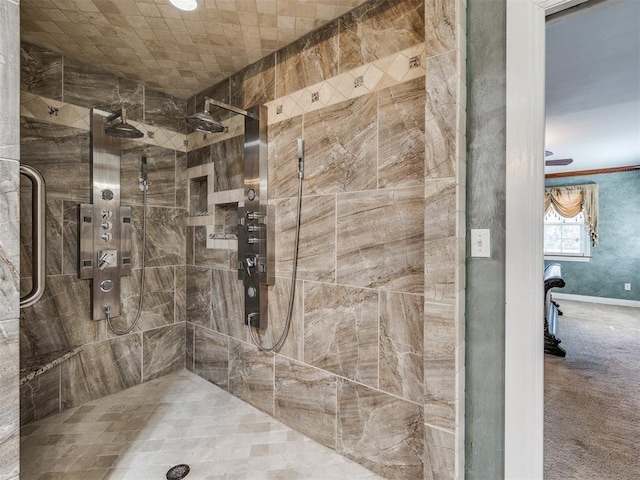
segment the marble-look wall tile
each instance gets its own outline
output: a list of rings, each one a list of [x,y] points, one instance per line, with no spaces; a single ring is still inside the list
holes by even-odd
[[[243,188],[244,184],[243,176],[244,170],[243,158],[244,150],[244,136],[237,136],[211,145],[211,160],[214,164],[214,192]]]
[[[148,381],[178,370],[185,368],[185,359],[186,355],[185,348],[185,323],[179,323],[143,332],[143,381]]]
[[[148,267],[184,265],[186,260],[186,218],[183,210],[172,208],[166,208],[147,206],[146,258],[145,262]],[[142,264],[141,254],[142,238],[142,206],[133,206],[132,211],[132,221],[135,233],[132,250],[133,268],[140,268]]]
[[[176,195],[175,204],[177,208],[188,209],[188,182],[186,169],[187,167],[187,153],[176,151],[175,168],[175,189]]]
[[[230,251],[227,249],[211,249],[206,247],[207,234],[206,227],[202,226],[193,227],[194,243],[194,265],[205,266],[220,269],[229,269],[229,259]]]
[[[202,112],[204,108],[205,98],[206,97],[228,104],[230,104],[230,79],[227,78],[202,91],[191,98],[188,107],[188,114],[191,115],[197,112]],[[231,117],[234,114],[223,109],[212,107],[212,111],[215,115],[215,118],[224,119]]]
[[[0,396],[2,403],[0,410],[0,467],[8,479],[18,478],[19,446],[20,397],[19,388],[19,321],[15,320],[8,320],[0,322]],[[2,14],[2,6],[0,2],[0,18]]]
[[[425,38],[425,11],[424,0],[374,0],[358,7],[341,17],[340,30],[340,73],[348,71],[422,42]]]
[[[142,333],[136,333],[114,338],[110,340],[86,345],[80,354],[71,358],[61,366],[62,379],[61,400],[64,409],[80,405],[94,399],[106,396],[129,387],[141,383]]]
[[[60,412],[60,366],[58,365],[20,386],[20,421],[21,425],[40,419],[52,414]]]
[[[430,470],[425,472],[425,479],[442,480],[453,480],[455,478],[455,433],[431,427],[426,424],[425,429],[425,468]]]
[[[212,278],[210,269],[201,267],[187,266],[186,299],[186,316],[187,321],[197,325],[201,325],[210,328],[211,324],[211,282]]]
[[[425,82],[423,77],[383,90],[379,92],[378,143],[378,188],[384,188],[422,185],[424,176],[425,150],[424,126],[425,122]]]
[[[89,156],[90,152],[89,132],[56,124],[43,122],[21,116],[20,145],[21,162],[35,167],[44,177],[46,181],[48,198],[61,198],[86,203],[90,201],[91,193]]]
[[[222,388],[228,389],[229,383],[229,340],[227,336],[218,333],[199,326],[194,326],[195,330],[194,349],[194,373]]]
[[[338,72],[339,42],[339,22],[335,21],[309,34],[279,50],[277,56],[278,62],[276,66],[277,90],[276,98],[279,98],[309,86],[336,76]]]
[[[426,21],[425,36],[426,54],[427,58],[452,50],[456,47],[456,0],[425,0],[425,23]]]
[[[304,115],[305,147],[305,171],[304,190],[305,194],[320,194],[376,189],[377,137],[377,94],[369,94]]]
[[[185,368],[193,373],[195,368],[194,364],[195,350],[195,330],[196,326],[190,322],[186,322],[185,335]]]
[[[175,284],[174,282],[174,322],[177,323],[186,321],[186,278],[187,274],[185,266],[176,266],[174,269]]]
[[[374,472],[389,478],[400,479],[423,479],[424,466],[424,428],[421,406],[375,390],[341,379],[338,384],[338,413],[337,448],[338,452],[365,466]]]
[[[144,123],[182,133],[186,133],[186,100],[179,99],[163,92],[145,86],[144,93]]]
[[[133,331],[147,330],[167,325],[174,322],[174,290],[175,280],[173,267],[154,267],[145,269],[144,292],[142,307],[137,326]],[[134,321],[137,316],[138,308],[140,304],[141,280],[141,269],[134,269],[131,275],[121,277],[121,303],[122,307],[120,316],[112,319],[112,323],[115,329],[121,331],[126,330]]]
[[[338,196],[337,207],[337,283],[372,288],[378,287],[410,293],[422,293],[424,286],[424,244],[423,240],[424,206],[423,192],[412,189],[401,189],[397,190],[347,194]]]
[[[243,320],[244,310],[244,292],[242,282],[238,280],[236,271],[212,269],[211,272],[212,278],[211,283],[212,287],[211,296],[211,329],[239,339],[244,338],[244,324]]]
[[[230,338],[229,343],[229,391],[234,395],[268,414],[273,415],[274,383],[274,355],[258,351],[256,347],[240,341]]]
[[[378,387],[378,292],[373,290],[307,282],[305,286],[304,299],[304,362],[314,366],[374,387]]]
[[[275,53],[265,57],[242,70],[229,78],[230,86],[230,104],[236,107],[246,109],[258,104],[263,104],[272,100],[275,98],[275,60],[276,56]]]
[[[317,441],[333,449],[336,449],[337,393],[337,377],[325,371],[308,366],[277,355],[275,365],[275,393],[274,414],[275,418]]]
[[[424,363],[423,354],[424,298],[420,295],[395,293],[382,290],[380,294],[380,315],[379,388],[409,400],[419,403],[424,403]]]
[[[428,178],[454,177],[455,173],[457,100],[457,83],[456,52],[453,51],[436,57],[427,59],[426,64],[426,93],[425,134],[426,148],[425,171]]]
[[[190,150],[186,153],[187,157],[187,168],[203,165],[211,162],[211,145],[208,145],[194,150]]]
[[[2,234],[0,242],[0,321],[18,318],[20,314],[19,303],[20,281],[20,232],[19,227],[20,223],[19,172],[19,162],[0,160],[0,230]]]
[[[70,201],[63,201],[62,236],[63,243],[62,248],[62,274],[77,274],[78,266],[78,231],[79,209],[78,203]]]
[[[0,108],[0,159],[20,160],[20,140],[17,122],[20,109],[20,47],[19,2],[1,1],[0,7],[0,82],[2,93],[2,108]]]
[[[63,201],[55,198],[48,198],[46,204],[46,218],[45,229],[46,251],[46,275],[58,275],[62,274],[63,252]],[[20,201],[20,277],[32,277],[32,251],[32,191],[30,182],[25,179],[21,182]]]
[[[458,248],[458,238],[453,237],[440,238],[432,239],[425,241],[424,246],[424,278],[425,283],[424,292],[426,301],[450,304],[455,303],[456,285],[455,281],[457,264],[456,255]]]
[[[284,121],[269,125],[268,132],[268,166],[269,192],[270,198],[276,198],[289,197],[297,195],[298,184],[297,163],[297,139],[302,137],[302,116],[298,116]]]
[[[335,282],[335,227],[336,209],[334,196],[322,196],[304,197],[302,201],[299,251],[297,275],[299,279]],[[297,208],[297,198],[284,198],[275,202],[276,223],[275,227],[276,247],[276,275],[284,277],[290,276],[291,272],[295,239]]]
[[[121,144],[121,162],[120,171],[121,205],[143,205],[143,195],[140,189],[141,156],[145,153],[147,157],[147,168],[148,178],[151,183],[147,191],[147,204],[153,206],[175,207],[176,201],[176,190],[175,177],[176,169],[175,150],[143,144],[129,140],[123,140]]]
[[[63,101],[88,108],[97,108],[104,111],[112,112],[123,106],[126,107],[128,119],[143,122],[144,88],[142,84],[109,73],[87,63],[76,61],[64,56],[63,84],[64,82]]]
[[[45,48],[23,42],[21,44],[20,86],[21,91],[25,91],[48,98],[56,100],[62,100],[62,56]]]
[[[268,347],[275,345],[280,338],[285,327],[288,311],[291,292],[291,278],[276,277],[274,284],[268,287],[268,325],[266,330],[256,330],[255,334],[260,343]],[[303,341],[302,334],[303,329],[302,318],[303,282],[297,281],[295,290],[293,307],[290,325],[286,340],[281,349],[277,350],[279,354],[298,360],[302,360]]]
[[[436,427],[455,429],[455,403],[456,399],[455,370],[456,341],[455,334],[455,306],[430,303],[426,301],[425,306],[424,347],[425,403],[425,422]]]

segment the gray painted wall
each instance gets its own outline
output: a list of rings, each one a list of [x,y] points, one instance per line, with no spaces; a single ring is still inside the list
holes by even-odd
[[[468,0],[468,50],[467,73],[468,78],[467,125],[468,151],[467,195],[468,229],[487,228],[491,230],[492,249],[491,258],[467,258],[466,341],[466,479],[498,479],[504,477],[504,360],[505,272],[506,104],[506,0]]]
[[[591,249],[592,258],[590,262],[561,261],[563,277],[566,283],[565,287],[559,291],[563,293],[630,300],[640,300],[640,171],[546,179],[545,186],[574,185],[588,183],[597,183],[599,187],[599,244]],[[624,283],[631,283],[631,291],[624,291]]]

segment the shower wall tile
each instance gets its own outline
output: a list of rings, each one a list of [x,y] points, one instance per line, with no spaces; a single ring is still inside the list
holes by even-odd
[[[175,280],[173,267],[154,267],[145,269],[143,305],[137,326],[133,331],[139,331],[157,328],[174,323],[174,292]],[[121,277],[121,295],[122,309],[121,316],[111,319],[115,329],[121,331],[126,330],[135,321],[140,300],[141,269],[134,269],[130,275]]]
[[[17,472],[19,459],[19,446],[20,396],[18,383],[19,375],[19,320],[7,320],[0,322],[0,396],[2,403],[0,410],[0,465],[7,478],[18,478]],[[0,18],[2,15],[2,7],[0,3]]]
[[[425,15],[424,0],[382,0],[384,1],[367,2],[341,17],[339,43],[340,41],[340,73],[351,70],[419,43],[425,40]]]
[[[0,32],[0,84],[2,88],[2,107],[0,111],[0,159],[20,160],[20,144],[19,131],[17,127],[17,120],[20,109],[19,97],[20,85],[20,47],[19,2],[4,1],[0,2],[0,24],[2,28]]]
[[[424,321],[424,297],[419,295],[396,293],[382,290],[380,294],[380,319],[379,340],[380,344],[379,359],[379,389],[386,391],[417,403],[423,403],[425,398],[424,389],[424,362],[423,353],[424,335],[423,331]]]
[[[425,171],[428,178],[455,177],[457,92],[456,52],[454,51],[427,59],[425,131],[426,149]]]
[[[426,397],[425,410],[425,422],[433,426],[451,429],[455,429],[455,357],[456,351],[455,308],[451,305],[434,304],[427,301],[425,305],[424,352],[425,393]]]
[[[230,86],[230,104],[239,108],[246,109],[258,104],[263,104],[272,100],[275,98],[275,62],[276,56],[275,53],[262,58],[229,78]]]
[[[280,49],[277,55],[278,62],[276,66],[277,90],[276,98],[282,97],[311,85],[338,75],[339,41],[339,22],[333,22]]]
[[[194,150],[190,150],[186,153],[187,157],[187,168],[189,168],[210,163],[211,163],[211,145],[208,145]]]
[[[420,78],[383,90],[379,92],[378,143],[378,188],[384,188],[410,186],[419,186],[423,184],[425,157],[425,108],[425,78]]]
[[[21,44],[21,68],[20,87],[21,91],[25,91],[48,98],[61,101],[62,99],[62,56],[45,48],[23,42]]]
[[[143,154],[147,154],[147,168],[148,178],[151,183],[147,191],[147,202],[149,206],[155,206],[174,207],[176,203],[176,163],[174,150],[143,144],[129,140],[122,140],[121,145],[121,162],[120,171],[121,205],[143,205],[143,197],[140,186],[141,158]]]
[[[160,127],[185,134],[186,132],[186,125],[185,121],[186,113],[186,101],[149,87],[145,87],[144,92],[144,123],[151,125]]]
[[[410,293],[422,293],[424,286],[424,244],[423,240],[424,204],[423,193],[414,189],[400,189],[396,190],[338,195],[337,206],[337,283],[342,284],[374,288],[383,288]]]
[[[302,116],[298,116],[284,121],[269,125],[268,132],[268,164],[269,192],[270,198],[278,198],[296,196],[298,187],[297,166],[296,160],[297,158],[297,139],[302,137]]]
[[[193,101],[190,101],[188,109],[188,114],[191,115],[197,112],[202,112],[204,109],[205,97],[207,97],[230,105],[230,79],[228,78],[220,82],[219,82],[212,86],[205,89],[201,92],[192,97]],[[216,118],[221,118],[225,119],[235,115],[218,107],[215,111]]]
[[[188,181],[186,172],[187,164],[187,153],[175,151],[175,156],[175,206],[179,208],[186,209],[188,208]]]
[[[176,266],[174,269],[175,280],[174,297],[174,323],[177,323],[186,321],[186,285],[187,277],[186,266]]]
[[[335,246],[336,214],[335,197],[329,195],[304,197],[301,213],[300,243],[297,274],[299,279],[335,282]],[[286,277],[291,275],[295,239],[297,208],[297,200],[293,198],[285,198],[275,202],[275,212],[276,264],[275,269],[278,276]]]
[[[136,333],[114,338],[108,341],[86,345],[81,353],[61,365],[62,380],[61,399],[63,409],[81,405],[91,400],[103,397],[132,386],[141,383],[142,333]]]
[[[229,269],[229,259],[230,251],[227,249],[214,249],[206,248],[207,232],[207,227],[203,226],[193,227],[194,243],[194,265],[205,266],[220,269]]]
[[[193,370],[196,374],[222,388],[229,389],[229,337],[199,326],[195,326],[194,353],[194,365]]]
[[[285,328],[291,291],[291,278],[276,277],[274,284],[268,287],[268,325],[266,331],[258,330],[255,335],[263,345],[271,346],[276,344]],[[303,282],[298,280],[296,286],[291,320],[286,342],[277,353],[298,360],[302,360],[303,342],[302,306],[303,298]]]
[[[229,391],[234,395],[268,414],[273,415],[274,385],[274,355],[258,351],[256,347],[234,339],[229,338]]]
[[[425,0],[425,43],[427,51],[427,58],[432,57],[456,48],[456,0]]]
[[[330,448],[336,449],[337,405],[337,377],[325,371],[308,366],[278,355],[275,361],[275,391],[274,414],[276,419]]]
[[[186,311],[187,321],[197,325],[201,325],[210,328],[211,324],[211,292],[212,288],[211,283],[212,278],[210,269],[201,267],[187,266],[186,299]]]
[[[304,190],[306,194],[320,194],[376,189],[377,94],[370,94],[304,115],[305,147],[305,171]]]
[[[439,303],[452,304],[455,302],[456,289],[456,270],[457,266],[456,257],[459,242],[455,235],[451,237],[431,239],[424,242],[425,263],[424,278],[425,283],[424,290],[426,301]]]
[[[46,218],[45,229],[46,251],[46,275],[58,275],[62,274],[63,250],[63,238],[62,234],[63,224],[63,201],[55,198],[49,198],[46,202]],[[26,180],[21,182],[20,201],[20,273],[21,277],[31,277],[32,273],[31,262],[32,250],[32,209],[31,184]]]
[[[142,84],[106,72],[87,63],[76,61],[64,56],[64,63],[63,80],[64,84],[63,101],[88,108],[97,108],[104,111],[112,112],[122,107],[126,107],[128,119],[143,122],[144,88]]]
[[[455,178],[442,178],[440,179],[430,179],[426,181],[425,188],[425,240],[428,241],[456,236],[456,183]]]
[[[427,425],[425,427],[425,469],[431,469],[425,473],[425,478],[432,478],[435,480],[451,480],[455,479],[455,435],[454,433],[431,427]]]
[[[62,274],[77,274],[78,264],[78,228],[79,210],[78,203],[70,201],[63,201],[62,237]]]
[[[378,387],[378,292],[374,290],[362,289],[318,283],[307,282],[305,286],[304,307],[304,362],[314,366],[374,387]]]
[[[188,371],[194,372],[195,366],[194,367],[195,345],[195,330],[196,326],[190,322],[186,322],[185,333],[185,367]]]
[[[186,260],[186,218],[183,210],[172,208],[151,207],[147,207],[146,265],[151,267],[156,266],[167,266],[184,265]],[[142,206],[133,206],[132,211],[132,221],[135,233],[132,250],[132,255],[134,259],[133,267],[138,268],[142,265],[141,261],[142,229]]]
[[[212,278],[211,283],[212,287],[211,294],[211,329],[239,339],[244,338],[244,324],[243,320],[244,310],[244,292],[242,282],[238,280],[236,271],[212,269],[211,274]]]
[[[424,432],[422,408],[418,405],[340,378],[338,385],[338,408],[337,451],[375,472],[388,478],[401,479],[423,479],[424,463]]]
[[[244,184],[243,174],[244,170],[243,160],[244,150],[244,136],[240,135],[211,145],[211,160],[214,164],[214,190],[216,192],[243,188]]]
[[[143,381],[148,381],[178,370],[185,368],[186,347],[185,336],[185,323],[179,323],[143,332]]]
[[[19,178],[19,162],[0,160],[0,229],[3,233],[0,243],[0,307],[0,321],[17,319],[20,314],[19,303],[21,254],[19,222],[20,215]]]
[[[89,155],[90,151],[89,132],[56,124],[43,122],[37,120],[21,117],[20,146],[21,162],[33,166],[42,174],[46,181],[48,198],[61,198],[86,203],[90,201],[91,192]]]
[[[24,425],[31,422],[59,412],[60,408],[60,366],[58,365],[20,386],[20,424]]]

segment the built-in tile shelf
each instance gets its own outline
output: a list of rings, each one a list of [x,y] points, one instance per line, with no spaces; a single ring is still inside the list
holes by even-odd
[[[41,357],[38,357],[29,362],[21,361],[20,378],[20,385],[21,385],[41,375],[74,356],[78,354],[83,350],[83,346],[80,346],[59,351],[55,351]]]

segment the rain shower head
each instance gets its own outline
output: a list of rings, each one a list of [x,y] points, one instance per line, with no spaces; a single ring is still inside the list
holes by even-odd
[[[205,110],[201,113],[197,113],[186,118],[187,125],[193,130],[204,133],[219,133],[228,131],[227,127],[216,120]]]
[[[134,139],[144,137],[144,133],[132,125],[127,123],[126,114],[126,110],[124,107],[115,112],[105,119],[105,123],[109,124],[118,118],[120,118],[120,122],[115,123],[108,125],[105,129],[105,133],[110,136],[121,138]]]

